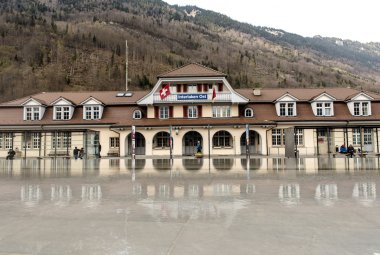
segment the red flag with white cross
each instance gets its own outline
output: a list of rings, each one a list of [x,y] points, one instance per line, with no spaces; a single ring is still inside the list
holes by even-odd
[[[161,100],[165,99],[169,94],[170,96],[170,88],[169,84],[166,84],[160,91],[160,96]]]

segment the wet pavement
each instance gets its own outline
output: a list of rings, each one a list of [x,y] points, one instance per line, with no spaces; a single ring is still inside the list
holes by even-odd
[[[360,158],[346,159],[316,158],[295,159],[271,158],[222,158],[202,159],[184,158],[171,160],[167,159],[115,159],[98,160],[34,159],[8,161],[0,159],[0,255],[9,254],[225,254],[332,254],[380,255],[380,206],[376,189],[380,184],[379,158]]]

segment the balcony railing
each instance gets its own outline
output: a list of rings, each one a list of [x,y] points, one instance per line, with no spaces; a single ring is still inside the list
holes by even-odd
[[[171,102],[177,102],[175,103],[184,102],[231,102],[231,93],[229,92],[218,92],[217,91],[216,96],[213,101],[212,98],[213,93],[211,92],[197,92],[193,93],[190,92],[186,93],[173,93],[168,96],[162,100],[161,101],[160,94],[158,93],[154,93],[153,98],[154,103]]]

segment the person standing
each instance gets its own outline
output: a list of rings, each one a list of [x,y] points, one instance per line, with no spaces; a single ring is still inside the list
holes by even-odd
[[[77,158],[78,159],[79,150],[76,146],[73,151],[73,155],[76,161]]]

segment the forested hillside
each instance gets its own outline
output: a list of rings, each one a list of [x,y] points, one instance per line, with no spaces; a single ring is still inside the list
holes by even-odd
[[[156,75],[189,62],[197,62],[228,74],[228,79],[235,88],[244,87],[314,87],[347,86],[380,91],[380,43],[362,44],[358,42],[323,37],[306,38],[271,28],[257,27],[235,21],[224,15],[191,6],[185,7],[171,6],[159,0],[28,0],[0,1],[0,102],[41,91],[82,90],[123,90],[125,82],[125,40],[128,40],[129,52],[129,73],[131,89],[148,89],[156,82]]]

